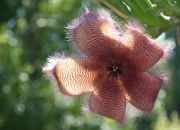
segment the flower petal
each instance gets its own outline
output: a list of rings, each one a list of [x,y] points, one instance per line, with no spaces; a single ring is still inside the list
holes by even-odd
[[[151,111],[153,107],[158,94],[162,84],[162,80],[157,76],[148,72],[138,74],[129,76],[128,79],[124,79],[124,84],[126,91],[126,97],[128,101],[138,108],[144,111]]]
[[[127,48],[128,48],[126,52],[126,62],[130,65],[129,68],[142,72],[145,71],[151,67],[162,57],[164,53],[162,49],[154,43],[154,42],[149,36],[145,35],[141,27],[134,25],[132,25],[128,27],[128,30],[124,35],[122,39],[122,44]],[[122,51],[120,50],[119,50],[120,52]]]
[[[119,33],[116,28],[115,23],[108,13],[104,11],[98,11],[94,12],[90,11],[86,11],[86,13],[79,18],[81,19],[76,20],[80,24],[77,24],[77,22],[72,22],[72,25],[70,25],[68,33],[71,40],[75,42],[77,46],[83,53],[89,57],[95,58],[96,60],[105,61],[109,61],[116,55],[115,52],[115,48],[117,48],[118,44],[118,40],[120,39],[119,34]]]
[[[93,61],[91,61],[85,57],[80,57],[76,58],[67,58],[59,59],[59,60],[51,70],[45,69],[44,71],[48,73],[48,75],[51,71],[53,77],[55,77],[55,81],[56,80],[59,87],[62,92],[63,93],[67,95],[79,95],[83,94],[87,92],[91,92],[93,89],[93,83],[100,71],[99,71],[100,66]],[[44,67],[47,68],[49,67]]]
[[[97,84],[97,89],[94,91],[93,92],[90,98],[89,104],[89,108],[91,112],[97,113],[104,116],[111,118],[121,123],[122,121],[123,123],[124,118],[126,103],[125,94],[123,90],[118,84],[116,81],[111,80],[107,79],[107,80],[102,81]]]

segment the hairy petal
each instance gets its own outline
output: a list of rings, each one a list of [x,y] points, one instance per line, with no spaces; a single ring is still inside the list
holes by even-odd
[[[152,39],[148,36],[144,34],[142,27],[140,27],[140,25],[133,24],[128,26],[127,30],[122,39],[122,43],[127,49],[125,59],[126,57],[126,61],[129,65],[129,68],[132,69],[143,72],[151,67],[162,57],[164,53],[162,49],[154,43],[153,39]],[[119,51],[121,51],[120,49]]]
[[[123,89],[119,86],[118,82],[108,79],[97,83],[97,87],[96,88],[93,92],[90,98],[89,104],[89,108],[91,112],[97,113],[104,116],[111,118],[121,123],[122,121],[123,123],[124,118],[126,103],[125,94]]]
[[[85,57],[80,57],[76,58],[67,58],[59,59],[59,60],[56,64],[51,70],[43,70],[49,74],[51,72],[53,77],[55,77],[55,79],[59,87],[62,92],[63,93],[67,95],[79,95],[83,94],[87,92],[91,92],[93,89],[93,85],[94,81],[99,73],[100,73],[100,65],[96,64],[96,62],[90,60]],[[47,68],[49,67],[44,67]]]
[[[126,78],[123,79],[124,84],[126,92],[126,97],[128,101],[138,108],[144,111],[151,111],[153,107],[158,94],[161,87],[163,81],[157,76],[153,74],[148,72],[143,72],[145,73],[134,74],[136,75],[131,75]]]
[[[117,48],[118,44],[118,40],[120,39],[119,34],[120,33],[116,30],[115,23],[107,12],[103,11],[95,11],[97,12],[87,11],[87,9],[83,16],[78,19],[78,25],[76,21],[76,26],[74,26],[73,27],[74,21],[72,25],[70,25],[69,32],[71,39],[73,39],[77,46],[83,53],[89,57],[95,58],[96,60],[105,61],[109,61],[116,55],[115,52],[115,48]]]

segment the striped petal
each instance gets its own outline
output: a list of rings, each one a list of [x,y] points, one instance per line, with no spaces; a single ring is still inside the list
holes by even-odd
[[[125,94],[122,88],[120,88],[119,84],[115,81],[108,79],[98,83],[97,86],[98,86],[96,90],[94,91],[93,92],[90,98],[89,104],[89,108],[91,112],[97,113],[104,116],[111,118],[121,123],[122,121],[123,123],[124,118],[126,103]]]
[[[128,79],[124,79],[124,84],[126,91],[126,97],[128,101],[138,108],[144,111],[151,111],[153,107],[158,94],[162,84],[162,80],[157,76],[148,72],[144,72],[139,74],[133,75],[128,76]]]
[[[136,70],[141,72],[145,71],[151,67],[162,57],[164,53],[162,49],[154,43],[154,41],[148,36],[144,34],[143,30],[139,26],[135,25],[132,25],[128,27],[128,30],[124,35],[122,39],[122,44],[127,48],[125,57],[130,69]],[[118,51],[121,52],[121,50]]]
[[[81,57],[77,58],[61,58],[57,60],[59,60],[49,72],[48,67],[45,67],[44,71],[48,73],[51,72],[53,77],[55,77],[55,81],[56,80],[59,87],[62,92],[63,93],[67,95],[79,95],[83,94],[87,92],[91,92],[93,89],[93,85],[94,81],[99,73],[100,67],[96,62],[88,60],[86,57]]]
[[[75,42],[77,47],[86,55],[89,57],[95,58],[97,60],[107,62],[111,61],[114,56],[116,55],[115,52],[115,48],[117,48],[118,44],[119,37],[119,33],[116,28],[115,25],[115,23],[107,12],[103,11],[92,12],[87,10],[82,17],[74,22],[69,26],[69,29],[68,33],[71,40]]]

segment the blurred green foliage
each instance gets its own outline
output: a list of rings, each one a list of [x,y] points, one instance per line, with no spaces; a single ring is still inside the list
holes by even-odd
[[[128,16],[128,19],[136,19],[143,24],[147,31],[147,32],[153,36],[159,36],[161,33],[170,29],[177,26],[179,23],[180,25],[180,1],[178,0],[98,0],[99,2],[105,4],[103,5],[107,5],[107,3],[111,5],[117,9],[124,14]]]
[[[1,0],[0,5],[0,129],[3,130],[83,130],[120,130],[118,129],[127,130],[178,130],[180,127],[180,122],[179,118],[180,112],[180,106],[179,102],[180,98],[180,46],[176,44],[173,54],[168,62],[166,67],[164,67],[170,75],[170,80],[166,87],[160,91],[160,95],[156,103],[154,112],[149,115],[144,115],[131,107],[127,113],[128,123],[124,125],[120,125],[116,122],[109,119],[92,114],[89,114],[81,110],[82,104],[87,100],[77,97],[75,98],[63,96],[55,91],[51,84],[44,76],[41,69],[46,60],[47,57],[55,52],[63,52],[70,55],[76,54],[76,52],[66,41],[64,28],[70,20],[78,16],[82,6],[88,6],[92,8],[102,7],[102,5],[96,1],[78,0]],[[111,5],[126,15],[131,18],[135,18],[144,24],[148,32],[153,36],[158,36],[163,32],[169,31],[166,35],[166,39],[170,39],[171,41],[175,41],[175,33],[173,33],[179,23],[180,9],[180,2],[177,0],[144,0],[140,1],[126,0],[119,1],[111,0],[107,0]],[[161,14],[163,13],[169,17],[169,20],[164,18]]]

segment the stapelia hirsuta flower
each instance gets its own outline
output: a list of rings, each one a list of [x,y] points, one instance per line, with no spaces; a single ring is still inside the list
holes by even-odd
[[[68,36],[71,42],[74,42],[77,48],[85,55],[73,58],[57,55],[48,59],[48,62],[43,69],[46,74],[54,78],[63,94],[72,96],[77,95],[81,95],[86,93],[90,93],[89,106],[90,111],[113,119],[119,122],[123,122],[126,105],[126,100],[136,107],[143,111],[151,111],[163,81],[159,76],[148,71],[147,70],[153,66],[164,54],[163,50],[155,44],[153,39],[149,36],[145,34],[143,28],[135,22],[124,26],[124,29],[119,30],[115,21],[111,17],[109,13],[103,10],[92,11],[86,8],[85,8],[80,18],[74,20],[68,27]]]

